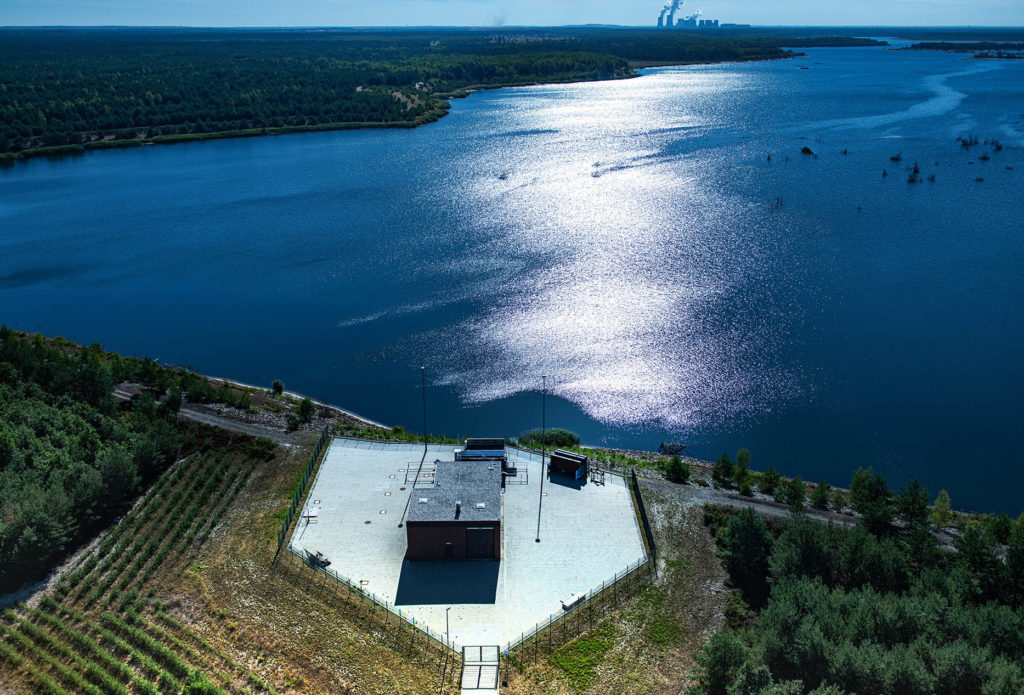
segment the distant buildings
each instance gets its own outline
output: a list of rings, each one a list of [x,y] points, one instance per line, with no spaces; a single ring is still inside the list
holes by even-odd
[[[745,27],[750,25],[728,24],[720,25],[718,19],[699,19],[698,13],[690,16],[677,19],[674,24],[665,21],[664,15],[658,18],[657,26],[660,28],[690,30],[713,30],[722,27]]]

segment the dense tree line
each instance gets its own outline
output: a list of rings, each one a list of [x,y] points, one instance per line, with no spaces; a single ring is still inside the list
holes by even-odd
[[[1024,42],[981,41],[973,42],[920,42],[907,47],[911,50],[933,50],[959,52],[1000,51],[1024,51]]]
[[[81,347],[56,339],[51,341],[0,327],[0,591],[10,590],[39,577],[72,547],[89,537],[124,509],[125,504],[175,459],[206,442],[201,427],[177,421],[175,414],[184,398],[200,401],[230,401],[238,406],[239,396],[188,372],[163,368],[151,359],[122,358],[97,346]],[[123,410],[112,395],[114,384],[124,381],[140,382],[152,388]]]
[[[442,113],[448,104],[437,96],[470,86],[605,79],[630,75],[629,60],[682,63],[775,58],[788,55],[779,45],[856,44],[862,40],[821,37],[813,39],[710,37],[683,32],[594,30],[392,31],[61,29],[63,30],[0,30],[0,155],[45,147],[96,146],[104,142],[281,128],[301,128],[332,124],[421,123]]]
[[[861,523],[853,528],[812,522],[797,507],[789,521],[774,529],[750,509],[734,515],[708,508],[706,519],[717,532],[719,551],[732,583],[742,597],[740,610],[732,608],[730,626],[714,634],[698,656],[700,685],[693,691],[710,695],[746,695],[871,693],[881,695],[1007,695],[1024,691],[1024,519],[1013,522],[1003,516],[963,525],[955,540],[955,552],[942,551],[933,532],[935,523],[949,520],[948,498],[929,508],[927,491],[913,480],[892,496],[883,477],[861,469],[850,485],[851,504],[862,514]]]

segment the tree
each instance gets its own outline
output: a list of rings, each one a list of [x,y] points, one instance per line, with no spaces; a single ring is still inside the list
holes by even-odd
[[[737,515],[730,517],[722,532],[720,543],[720,554],[734,585],[739,588],[748,604],[757,608],[762,604],[767,594],[768,559],[771,553],[773,540],[765,521],[752,509],[748,507],[740,511]]]
[[[106,491],[107,500],[110,505],[117,505],[121,503],[136,490],[140,480],[135,463],[127,452],[121,447],[116,444],[103,449],[97,459],[98,466]]]
[[[841,488],[835,488],[832,497],[832,509],[837,512],[841,512],[848,506],[848,496]]]
[[[274,380],[272,384],[272,390],[275,395],[279,396],[283,394],[284,388],[284,383],[280,380]]]
[[[298,414],[302,421],[309,422],[312,418],[315,412],[315,406],[309,398],[303,398],[300,402],[298,408]]]
[[[1008,543],[1013,529],[1013,523],[1009,518],[1005,512],[997,516],[988,516],[985,520],[985,531],[997,542],[1004,545]]]
[[[761,695],[762,691],[773,684],[769,670],[764,664],[756,664],[750,661],[745,661],[740,667],[733,682],[727,689],[728,695]]]
[[[769,466],[761,473],[759,481],[759,490],[763,493],[769,495],[773,495],[781,480],[781,476],[776,470],[773,465],[769,464]]]
[[[805,510],[806,487],[800,475],[787,481],[785,489],[785,502],[789,505],[791,513],[794,515],[802,514]]]
[[[952,522],[951,503],[950,497],[946,489],[941,489],[932,508],[931,517],[932,521],[938,529],[945,528]]]
[[[814,508],[823,510],[827,510],[829,506],[831,486],[822,479],[814,488],[810,497],[810,505]]]
[[[1007,574],[1009,578],[1009,584],[1008,589],[1012,603],[1017,606],[1024,605],[1024,514],[1014,524],[1007,547],[1006,558]]]
[[[680,455],[673,455],[668,464],[666,471],[666,478],[671,482],[684,484],[688,482],[691,473],[689,465],[682,461]]]
[[[736,485],[740,490],[741,494],[749,496],[751,494],[752,476],[750,469],[750,452],[746,449],[741,449],[737,454],[737,459],[734,471],[734,477]]]
[[[830,551],[827,527],[812,521],[802,515],[789,522],[774,544],[769,563],[771,575],[777,581],[782,579],[804,577],[821,578],[828,583],[831,573]]]
[[[183,394],[180,386],[175,385],[170,390],[167,397],[160,406],[159,410],[161,414],[175,414],[179,412],[183,401]]]
[[[713,466],[712,473],[713,480],[719,485],[725,487],[731,486],[733,481],[734,467],[733,463],[727,453],[723,453]]]
[[[1003,578],[1006,569],[995,550],[992,539],[974,524],[969,524],[954,542],[957,553],[956,564],[965,571],[968,584],[960,588],[967,593],[967,598],[976,602],[984,602],[998,599],[1004,586]]]
[[[728,695],[728,688],[733,682],[739,669],[746,659],[747,650],[741,639],[729,629],[721,629],[714,633],[697,654],[696,658],[698,666],[698,680],[706,695]]]
[[[870,467],[866,469],[860,468],[854,474],[850,487],[850,498],[852,506],[862,517],[861,523],[870,531],[878,537],[889,533],[892,516],[892,510],[890,504],[890,496],[884,476],[875,474]]]
[[[923,488],[918,480],[914,479],[901,488],[896,500],[896,508],[900,519],[905,522],[911,530],[927,526],[929,519],[929,510],[927,489]]]

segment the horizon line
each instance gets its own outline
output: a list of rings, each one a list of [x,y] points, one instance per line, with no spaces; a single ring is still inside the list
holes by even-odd
[[[385,29],[484,29],[488,30],[598,28],[645,29],[660,31],[688,31],[683,29],[660,27],[649,24],[636,25],[599,23],[572,24],[474,25],[274,25],[237,25],[145,24],[56,24],[0,25],[0,30],[27,29],[225,29],[251,30],[270,29],[293,30],[355,29],[362,30]],[[753,24],[726,22],[724,28],[761,29],[930,29],[1024,30],[1024,25],[996,25],[916,24],[891,25],[855,24]],[[705,31],[720,31],[720,29],[710,29]]]

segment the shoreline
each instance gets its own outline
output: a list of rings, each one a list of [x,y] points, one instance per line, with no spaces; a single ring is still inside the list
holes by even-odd
[[[204,133],[170,134],[143,138],[112,140],[100,140],[86,143],[37,147],[14,153],[0,153],[0,166],[8,166],[38,158],[59,158],[81,156],[93,151],[216,140],[283,135],[296,133],[375,129],[413,129],[439,121],[450,112],[452,99],[464,99],[476,92],[503,89],[546,85],[573,84],[643,78],[636,70],[648,68],[757,62],[790,59],[807,55],[790,51],[787,55],[726,60],[668,62],[654,61],[628,61],[630,74],[570,80],[559,79],[547,81],[532,80],[506,83],[469,85],[449,92],[438,92],[430,95],[442,101],[437,108],[416,119],[405,121],[328,123],[297,126],[265,127]]]

